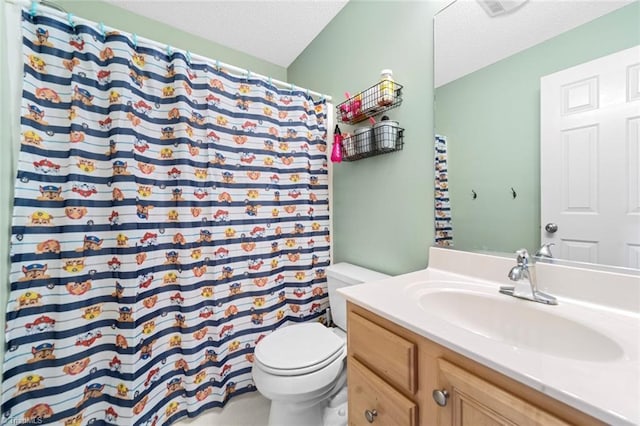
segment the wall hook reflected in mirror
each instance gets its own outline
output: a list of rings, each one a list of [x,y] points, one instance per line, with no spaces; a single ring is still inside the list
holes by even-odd
[[[475,200],[477,197],[477,193],[473,190],[471,191],[472,195],[472,199]]]
[[[511,187],[511,190],[513,199],[516,199],[517,198],[517,194],[513,187]]]

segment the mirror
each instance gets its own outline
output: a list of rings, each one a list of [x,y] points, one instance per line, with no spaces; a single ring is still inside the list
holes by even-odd
[[[594,149],[566,160],[564,166],[541,160],[541,144],[548,143],[547,131],[541,133],[541,125],[552,121],[548,112],[541,112],[550,98],[560,104],[561,95],[542,95],[540,78],[558,73],[640,45],[640,0],[560,1],[530,0],[456,0],[440,11],[434,18],[435,132],[447,140],[446,182],[450,200],[453,247],[458,250],[511,253],[523,246],[534,254],[543,242],[556,242],[551,253],[558,258],[638,269],[640,264],[640,172],[638,172],[640,136],[640,119],[624,118],[626,153],[606,168],[592,162],[599,153],[597,132],[577,132],[582,136],[562,142],[568,147],[584,145]],[[604,191],[623,195],[625,215],[632,223],[623,227],[618,220],[597,225],[585,225],[587,236],[558,236],[569,227],[560,223],[564,213],[542,223],[541,206],[549,206],[548,199],[561,194],[572,202],[565,210],[581,204],[577,211],[583,217],[600,213],[588,210],[591,205],[599,205],[605,198],[592,170],[598,170],[598,179],[615,169],[627,170],[626,179],[618,189]],[[594,85],[561,85],[563,101],[576,103],[575,111],[585,111],[584,116],[591,117],[594,113],[587,111],[593,97],[588,88]],[[624,102],[635,100],[635,117],[640,117],[640,56],[626,70],[626,83],[631,83]],[[624,233],[623,254],[614,260],[606,259],[602,254],[611,251],[592,234],[606,234],[617,227]],[[549,169],[558,175],[556,185],[541,184],[541,175],[550,177]],[[559,231],[555,234],[541,229],[557,218]],[[575,183],[576,192],[567,194],[566,179]],[[574,128],[599,128],[575,121]],[[600,108],[605,106],[607,93],[600,94]],[[595,76],[596,83],[605,79]],[[565,167],[567,161],[576,167]]]

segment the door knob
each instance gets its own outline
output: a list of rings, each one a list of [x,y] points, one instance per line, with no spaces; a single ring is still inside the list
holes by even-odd
[[[547,225],[546,223],[545,230],[549,233],[555,233],[558,229],[558,225],[554,223],[548,223]]]
[[[375,419],[375,418],[378,414],[376,410],[375,409],[373,410],[366,410],[364,414],[366,419],[369,423],[373,423]]]
[[[446,406],[449,395],[449,394],[445,389],[441,390],[437,389],[432,392],[432,396],[437,405],[442,406]]]

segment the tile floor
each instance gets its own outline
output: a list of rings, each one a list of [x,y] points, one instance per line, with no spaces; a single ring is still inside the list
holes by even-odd
[[[175,423],[174,426],[267,426],[270,405],[270,401],[265,398],[258,392],[250,392],[233,398],[223,409],[217,408],[209,410],[197,417],[191,419],[185,418]],[[345,386],[329,401],[324,413],[324,426],[347,426],[347,387]]]
[[[233,398],[223,409],[217,408],[209,410],[197,417],[191,419],[185,418],[173,424],[176,426],[266,426],[269,412],[269,401],[257,392],[251,392]]]

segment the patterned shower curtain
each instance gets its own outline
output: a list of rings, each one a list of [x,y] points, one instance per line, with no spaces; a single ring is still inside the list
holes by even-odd
[[[451,208],[449,194],[447,141],[446,137],[439,135],[435,135],[434,156],[435,184],[434,191],[435,201],[434,199],[435,217],[435,245],[440,246],[453,246],[453,232],[451,216]]]
[[[28,421],[74,425],[102,422],[109,424],[168,424],[183,416],[194,416],[207,408],[222,406],[231,396],[255,390],[250,374],[254,347],[266,334],[289,322],[323,321],[327,303],[325,269],[329,262],[328,199],[326,148],[326,105],[299,91],[283,90],[250,76],[234,76],[212,63],[191,62],[189,53],[158,50],[118,31],[105,32],[102,26],[23,12],[24,86],[21,115],[22,135],[13,220],[11,289],[8,305],[1,419],[5,425]]]

